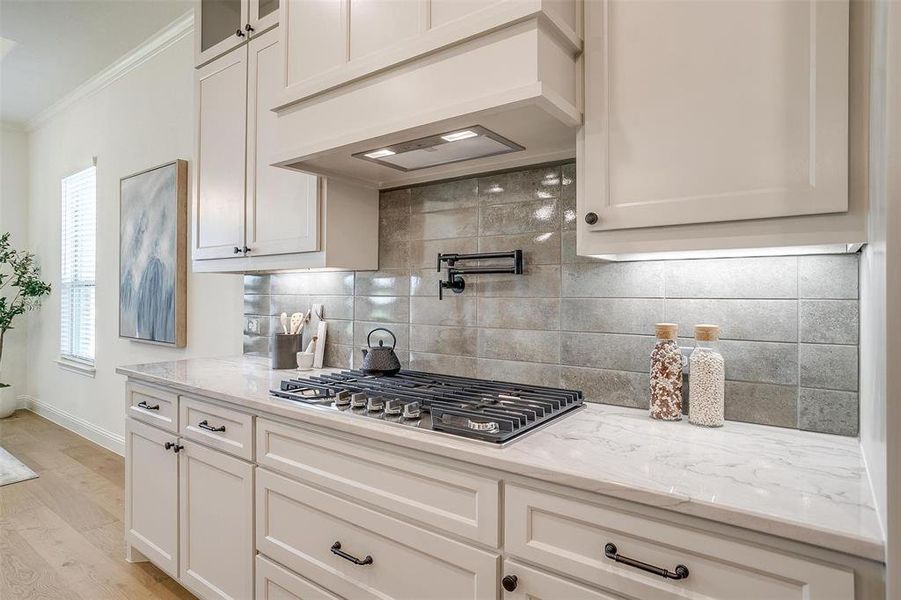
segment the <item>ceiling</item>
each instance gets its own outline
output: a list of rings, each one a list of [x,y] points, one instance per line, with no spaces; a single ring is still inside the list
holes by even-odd
[[[191,9],[192,0],[0,0],[0,117],[1,121],[16,124],[23,124],[51,105]]]

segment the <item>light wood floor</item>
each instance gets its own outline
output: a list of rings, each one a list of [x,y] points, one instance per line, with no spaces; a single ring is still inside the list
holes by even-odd
[[[36,479],[0,487],[0,600],[80,599],[84,600],[189,599],[194,597],[161,571],[148,563],[130,564],[124,560],[124,464],[122,458],[28,411],[20,411],[0,422],[0,444],[39,475]]]

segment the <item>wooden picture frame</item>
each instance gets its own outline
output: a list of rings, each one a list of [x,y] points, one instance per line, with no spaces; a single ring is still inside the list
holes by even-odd
[[[185,347],[187,342],[187,252],[188,162],[178,159],[120,178],[119,191],[119,337],[134,341],[174,347]]]

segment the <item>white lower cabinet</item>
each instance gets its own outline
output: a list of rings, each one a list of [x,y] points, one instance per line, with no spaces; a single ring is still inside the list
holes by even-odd
[[[452,461],[435,461],[424,453],[411,462],[408,451],[386,444],[349,439],[335,431],[277,422],[271,414],[252,414],[164,389],[143,389],[130,383],[127,406],[160,401],[172,419],[147,422],[128,417],[126,429],[126,538],[132,559],[147,558],[203,600],[780,600],[875,600],[884,592],[881,566],[817,548],[803,549],[775,536],[746,537],[741,531],[698,521],[686,522],[675,512],[649,509]]]
[[[126,501],[125,518],[126,541],[162,570],[174,578],[178,577],[178,457],[172,450],[178,442],[175,435],[149,426],[132,419],[126,419]]]
[[[126,543],[201,598],[209,600],[244,600],[252,598],[254,593],[253,492],[254,465],[129,418],[126,425]]]
[[[256,482],[256,533],[258,550],[286,567],[344,597],[358,599],[472,600],[497,597],[500,556],[480,550],[268,471],[258,467]]]
[[[179,461],[180,555],[181,581],[205,598],[242,600],[253,597],[253,465],[190,441],[184,441]]]

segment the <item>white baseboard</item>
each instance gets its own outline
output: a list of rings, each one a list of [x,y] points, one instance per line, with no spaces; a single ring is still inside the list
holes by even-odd
[[[73,415],[50,404],[28,395],[22,395],[17,397],[20,407],[31,411],[121,456],[125,454],[125,441],[124,437],[99,427],[83,418]]]

